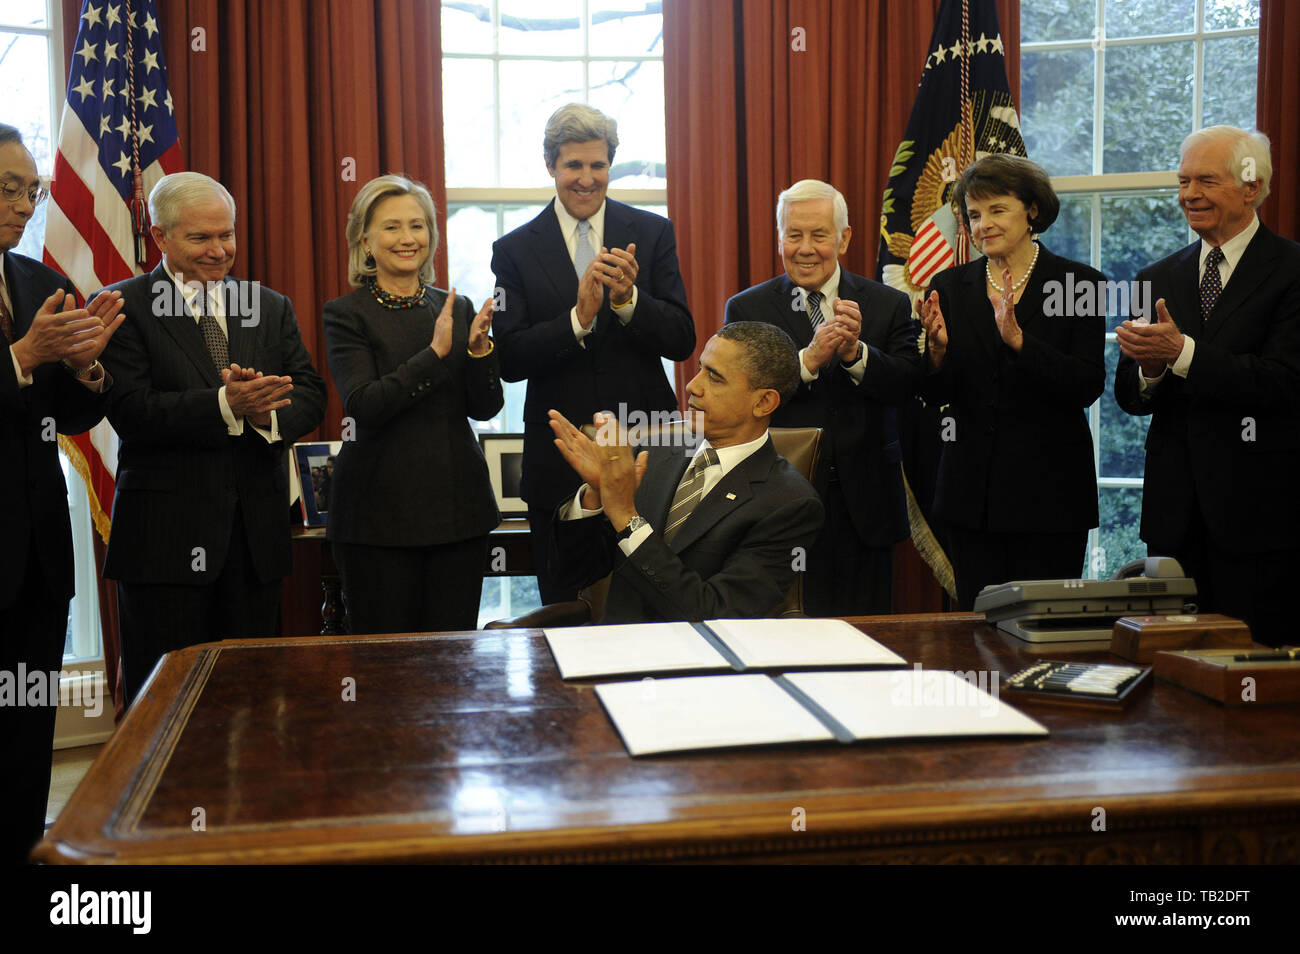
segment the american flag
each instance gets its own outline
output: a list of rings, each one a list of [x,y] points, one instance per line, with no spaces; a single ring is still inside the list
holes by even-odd
[[[183,169],[154,0],[86,0],[82,8],[70,69],[47,214],[43,261],[70,278],[83,300],[109,284],[128,278],[156,265],[159,255],[148,234],[146,200],[154,184],[164,175]],[[106,420],[89,433],[59,440],[74,467],[80,472],[90,492],[91,511],[100,536],[107,541],[116,466],[117,438]]]

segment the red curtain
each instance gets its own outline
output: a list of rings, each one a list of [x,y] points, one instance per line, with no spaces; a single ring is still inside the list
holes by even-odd
[[[1293,239],[1300,239],[1300,154],[1300,86],[1295,71],[1300,59],[1300,5],[1286,0],[1261,0],[1261,7],[1257,93],[1257,127],[1271,138],[1274,172],[1270,195],[1259,209],[1261,219],[1271,230]]]
[[[439,212],[439,235],[445,235],[445,191],[442,120],[440,1],[396,0],[157,0],[158,18],[185,167],[217,178],[236,198],[238,255],[234,275],[259,281],[291,298],[306,347],[329,387],[329,402],[319,437],[337,439],[341,433],[341,402],[328,375],[321,323],[323,302],[347,292],[345,215],[359,186],[381,173],[400,172],[429,186]],[[100,589],[106,660],[113,682],[118,660],[115,588],[102,582]],[[68,62],[80,12],[80,0],[62,0]],[[434,262],[438,276],[448,274],[446,250],[440,245]]]
[[[829,180],[845,195],[854,232],[844,263],[850,270],[873,277],[878,248],[880,204],[890,164],[909,117],[940,1],[901,3],[884,0],[667,0],[664,11],[669,212],[676,225],[680,261],[697,326],[698,350],[721,325],[726,298],[781,271],[774,224],[777,193],[801,178]],[[999,0],[997,5],[1013,98],[1019,102],[1019,0]],[[695,361],[678,366],[680,393]],[[794,50],[797,36],[805,49]]]

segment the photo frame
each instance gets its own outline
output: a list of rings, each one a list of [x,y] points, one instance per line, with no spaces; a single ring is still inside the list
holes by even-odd
[[[524,436],[519,433],[504,434],[480,434],[481,447],[488,466],[489,476],[499,511],[503,517],[527,516],[528,504],[519,496],[523,452]]]
[[[302,442],[294,444],[292,458],[300,492],[299,501],[305,527],[326,527],[329,492],[333,469],[332,463],[342,448],[342,441],[323,442]]]

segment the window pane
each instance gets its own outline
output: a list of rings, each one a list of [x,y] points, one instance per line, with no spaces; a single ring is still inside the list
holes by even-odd
[[[489,187],[497,185],[495,169],[494,146],[496,139],[492,97],[494,83],[492,62],[443,57],[443,92],[446,186],[450,188],[467,187]],[[470,89],[475,95],[466,95]]]
[[[1096,21],[1095,5],[1094,0],[1032,0],[1032,2],[1021,4],[1021,41],[1025,43],[1091,38]]]
[[[504,54],[566,55],[579,56],[583,55],[582,6],[581,0],[500,0],[500,52]]]
[[[1194,59],[1194,42],[1143,45],[1109,50],[1105,57],[1105,100],[1103,144],[1103,173],[1115,173],[1170,170],[1177,167],[1179,143],[1191,130]]]
[[[441,40],[444,53],[450,52],[469,53],[494,53],[494,48],[490,6],[484,3],[444,1],[441,5]]]
[[[1125,37],[1175,33],[1194,32],[1196,0],[1123,0],[1119,2],[1108,0],[1105,6],[1105,36],[1110,37]]]
[[[658,2],[650,3],[643,0],[589,0],[591,17],[590,50],[601,55],[616,55],[662,53],[663,27],[662,4]]]
[[[22,136],[24,145],[32,152],[39,173],[46,176],[52,174],[54,147],[50,114],[50,66],[48,60],[48,40],[43,36],[24,35],[0,31],[0,88],[5,90],[3,121],[16,127]],[[21,240],[14,250],[20,254],[41,259],[48,203],[42,203],[28,222]],[[12,22],[26,22],[16,8],[13,16],[5,15]],[[42,1],[39,5],[43,17],[44,5]]]
[[[1078,262],[1091,263],[1091,244],[1092,194],[1060,196],[1061,210],[1057,219],[1042,242],[1055,254]]]
[[[1090,49],[1025,54],[1022,58],[1023,135],[1028,155],[1055,176],[1091,174],[1092,169],[1095,57]]]
[[[460,295],[468,296],[477,307],[493,294],[493,278],[490,268],[491,245],[497,237],[497,220],[495,204],[484,206],[457,205],[449,206],[447,226],[446,246],[448,251],[449,273],[446,287],[455,287]]]
[[[1103,196],[1101,204],[1101,263],[1098,267],[1113,281],[1133,281],[1140,269],[1159,260],[1189,243],[1186,220],[1178,204],[1174,189],[1150,193]]]
[[[1100,399],[1100,449],[1099,472],[1101,477],[1141,478],[1144,473],[1144,447],[1150,416],[1133,416],[1121,409],[1114,398],[1113,385],[1120,352],[1118,344],[1112,337],[1107,341],[1105,350],[1106,388]]]
[[[1097,577],[1109,578],[1125,564],[1133,560],[1143,558],[1147,555],[1146,545],[1139,537],[1142,492],[1140,488],[1101,487],[1099,491],[1100,524],[1098,537],[1105,559],[1105,569],[1098,568]]]
[[[1202,126],[1228,124],[1249,129],[1256,126],[1256,89],[1258,58],[1258,41],[1255,35],[1206,40],[1204,46],[1205,75],[1203,91]]]
[[[1211,30],[1255,27],[1259,26],[1259,0],[1205,0],[1205,30]]]
[[[611,183],[624,188],[666,188],[666,154],[663,64],[659,61],[617,61],[590,63],[590,104],[618,121],[619,144],[611,174]]]
[[[546,121],[555,110],[566,103],[583,101],[583,65],[581,61],[566,62],[504,61],[500,63],[501,141],[501,185],[509,187],[536,187],[554,185],[544,163],[542,148]]]
[[[47,27],[46,4],[45,0],[6,0],[0,8],[0,23],[22,26],[37,27]]]

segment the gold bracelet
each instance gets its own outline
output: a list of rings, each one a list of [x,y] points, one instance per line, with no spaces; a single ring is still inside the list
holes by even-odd
[[[467,352],[471,358],[480,359],[489,355],[494,351],[495,345],[493,339],[489,338],[489,349],[485,352],[481,354],[476,354],[467,348]]]

